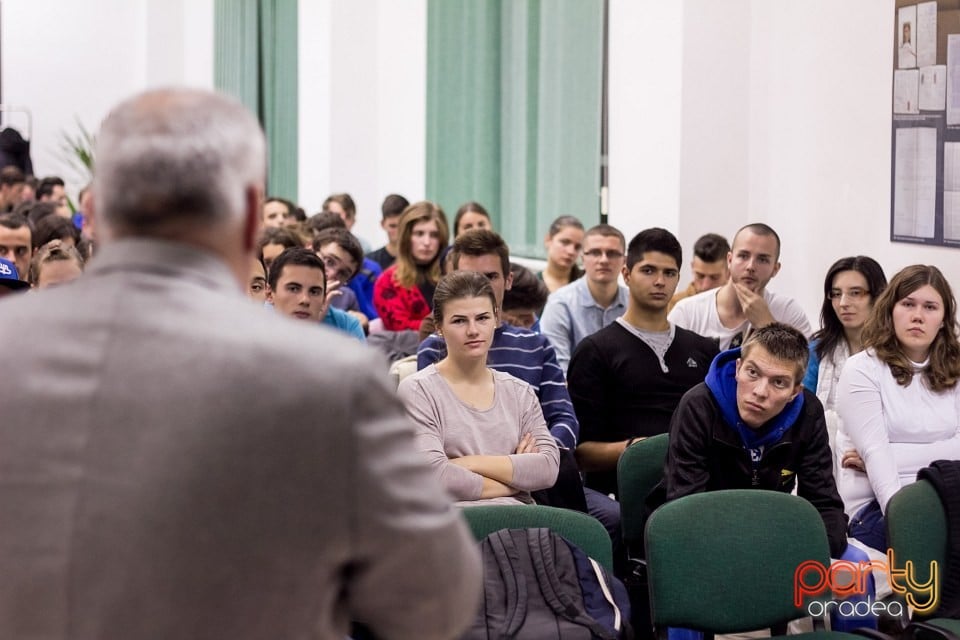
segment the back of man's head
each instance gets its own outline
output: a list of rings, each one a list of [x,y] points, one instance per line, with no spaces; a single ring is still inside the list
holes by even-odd
[[[95,208],[100,220],[117,236],[129,235],[186,238],[198,229],[217,227],[229,222],[241,222],[248,207],[248,189],[262,189],[265,176],[265,143],[262,131],[255,117],[239,102],[224,95],[193,89],[166,89],[142,93],[120,104],[105,119],[98,135],[96,148],[97,168],[93,186]]]
[[[627,252],[627,259],[626,263],[627,269],[632,269],[634,265],[642,260],[644,254],[648,252],[658,252],[671,257],[675,260],[678,270],[682,263],[682,248],[676,237],[670,232],[665,229],[654,227],[640,232],[630,241]]]
[[[741,352],[741,358],[746,359],[755,347],[761,347],[772,357],[794,367],[795,376],[794,383],[800,385],[805,374],[809,358],[808,342],[804,335],[794,327],[783,323],[775,322],[753,331],[744,343]]]
[[[728,241],[723,236],[713,233],[709,233],[702,236],[695,242],[694,249],[694,255],[702,261],[706,263],[714,263],[722,260],[726,260],[727,255],[730,251],[730,247]]]
[[[274,260],[269,269],[268,278],[268,283],[272,291],[276,291],[277,285],[285,267],[290,266],[303,266],[314,269],[317,269],[323,274],[324,290],[326,290],[326,284],[325,269],[323,261],[314,251],[300,247],[295,247],[286,249]]]
[[[408,207],[410,203],[404,196],[397,194],[389,194],[384,200],[381,206],[382,218],[385,219],[398,216]]]
[[[23,184],[26,179],[24,174],[17,166],[9,165],[0,170],[0,186],[8,187],[18,184]]]
[[[488,229],[476,229],[465,232],[455,240],[451,251],[453,268],[459,270],[460,258],[465,255],[475,257],[492,254],[496,255],[500,258],[501,266],[501,276],[505,278],[510,274],[510,265],[509,248],[500,235]]]

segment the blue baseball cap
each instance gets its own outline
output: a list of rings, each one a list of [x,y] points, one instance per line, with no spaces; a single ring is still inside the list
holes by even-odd
[[[0,257],[0,286],[4,286],[8,288],[16,290],[29,288],[31,286],[27,282],[20,280],[18,271],[14,263]]]

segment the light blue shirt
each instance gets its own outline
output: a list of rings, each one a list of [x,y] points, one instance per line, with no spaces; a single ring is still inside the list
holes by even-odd
[[[581,340],[607,326],[626,312],[629,295],[629,289],[619,284],[617,297],[609,307],[605,308],[596,302],[589,290],[587,278],[582,277],[577,280],[557,290],[550,295],[540,320],[541,333],[548,338],[555,350],[558,363],[566,375],[572,353]]]

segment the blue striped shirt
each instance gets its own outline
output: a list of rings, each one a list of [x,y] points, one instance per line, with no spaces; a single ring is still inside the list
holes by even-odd
[[[490,368],[510,374],[531,385],[538,396],[547,425],[551,433],[561,447],[575,449],[579,434],[579,426],[566,385],[564,374],[557,362],[555,351],[548,340],[543,336],[526,329],[504,324],[495,330],[492,346],[488,354],[487,364]],[[446,347],[442,339],[434,333],[423,341],[418,349],[417,360],[418,371],[446,357]]]

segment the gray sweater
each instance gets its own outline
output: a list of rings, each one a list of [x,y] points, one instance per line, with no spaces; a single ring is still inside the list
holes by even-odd
[[[468,455],[508,455],[513,465],[513,481],[509,484],[521,492],[512,497],[485,499],[480,503],[532,503],[529,492],[550,487],[555,482],[559,464],[559,451],[546,425],[539,402],[532,388],[526,383],[506,373],[491,370],[495,386],[494,400],[490,408],[481,411],[460,400],[437,370],[435,365],[431,365],[401,381],[398,392],[416,427],[416,448],[426,452],[439,480],[456,500],[469,504],[480,499],[483,481],[480,475],[451,463],[450,459]],[[522,437],[528,433],[533,433],[537,453],[514,454]]]

